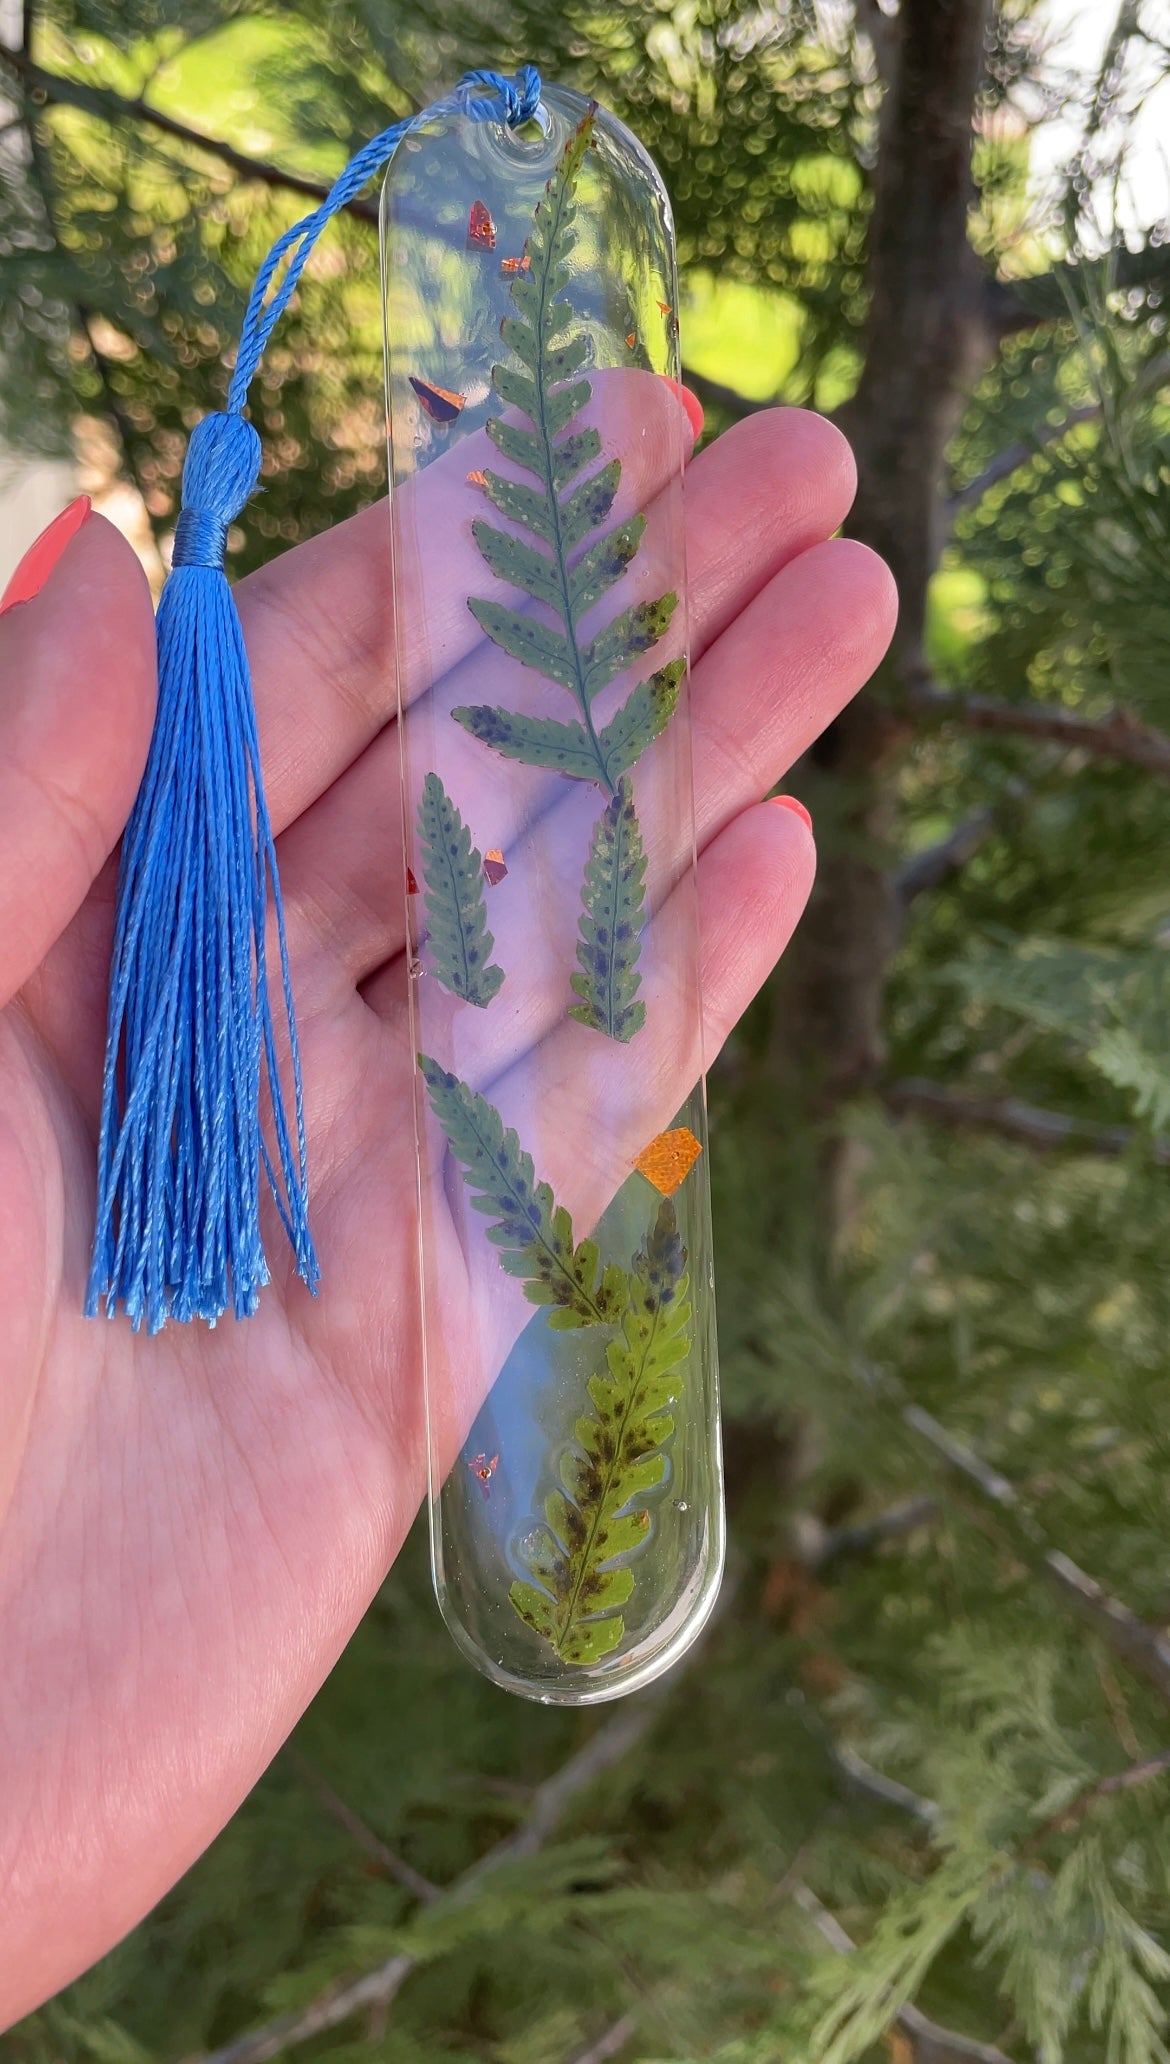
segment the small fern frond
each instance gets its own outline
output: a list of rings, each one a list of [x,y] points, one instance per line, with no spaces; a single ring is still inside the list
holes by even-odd
[[[469,830],[436,773],[427,774],[418,813],[418,831],[428,927],[427,943],[436,975],[444,987],[463,1000],[482,1008],[497,994],[505,978],[503,968],[489,963],[494,941],[487,927],[481,853],[472,846]]]
[[[500,1264],[507,1273],[523,1281],[526,1298],[533,1304],[551,1306],[549,1324],[559,1329],[616,1323],[628,1296],[626,1273],[615,1265],[602,1267],[597,1243],[586,1239],[575,1246],[569,1212],[555,1204],[550,1185],[536,1180],[532,1157],[521,1148],[515,1129],[505,1129],[499,1112],[488,1101],[432,1059],[419,1056],[432,1107],[473,1196],[474,1208],[493,1220],[486,1237],[500,1250]]]
[[[577,955],[580,971],[571,975],[570,986],[580,1000],[568,1010],[570,1017],[623,1043],[632,1039],[645,1023],[645,1005],[635,998],[642,979],[636,971],[644,912],[644,882],[647,864],[628,776],[621,777],[618,790],[595,827],[583,888]]]

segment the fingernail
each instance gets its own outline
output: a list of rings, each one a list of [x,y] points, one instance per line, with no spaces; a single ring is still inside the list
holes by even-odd
[[[813,828],[811,814],[802,802],[790,795],[780,795],[772,798],[773,802],[790,811],[801,819],[811,832]]]
[[[40,591],[71,540],[91,514],[92,504],[89,494],[81,494],[50,522],[21,559],[0,598],[0,615],[14,606],[34,598]]]
[[[682,383],[665,374],[663,378],[683,407],[691,423],[695,439],[701,435],[704,425],[704,413],[702,405],[698,397]]]

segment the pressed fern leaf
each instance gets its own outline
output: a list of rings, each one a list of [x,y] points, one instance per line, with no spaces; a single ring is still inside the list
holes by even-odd
[[[649,1539],[652,1521],[644,1499],[662,1485],[666,1474],[665,1446],[675,1430],[670,1408],[678,1392],[678,1369],[690,1350],[687,1260],[672,1202],[664,1199],[645,1247],[635,1257],[621,1332],[608,1346],[605,1367],[588,1380],[593,1412],[576,1420],[574,1444],[560,1458],[560,1486],[545,1499],[544,1520],[526,1539],[523,1557],[532,1582],[516,1581],[508,1594],[515,1611],[568,1663],[582,1665],[601,1659],[620,1644],[625,1630],[621,1609],[633,1594],[635,1571],[625,1559]]]
[[[577,953],[580,971],[570,977],[571,988],[580,1001],[569,1008],[569,1017],[618,1041],[629,1042],[645,1022],[645,1005],[634,998],[642,980],[636,969],[644,911],[646,860],[628,777],[622,776],[617,792],[595,827],[583,889]]]
[[[566,689],[577,703],[578,722],[561,724],[483,705],[457,708],[453,715],[475,736],[511,758],[598,782],[613,796],[620,776],[663,727],[675,703],[658,677],[634,690],[624,710],[599,737],[590,708],[600,691],[662,637],[678,604],[675,593],[635,604],[585,641],[581,622],[623,575],[638,551],[647,519],[636,513],[594,537],[610,515],[621,478],[620,460],[612,460],[582,480],[577,477],[601,453],[598,430],[573,426],[593,390],[589,379],[577,377],[592,355],[588,336],[567,334],[576,314],[565,292],[570,278],[568,259],[575,243],[577,177],[591,136],[595,111],[591,109],[568,142],[536,214],[528,242],[529,270],[514,277],[511,290],[515,313],[504,321],[501,334],[513,357],[492,370],[498,399],[527,419],[530,428],[494,417],[486,428],[502,455],[536,479],[536,487],[485,471],[485,491],[499,513],[529,533],[532,544],[480,517],[472,526],[477,545],[491,571],[559,619],[555,625],[498,601],[470,599],[469,607],[487,636],[508,654]]]
[[[472,845],[469,831],[436,773],[427,773],[418,812],[418,830],[428,926],[428,946],[438,979],[451,993],[472,1004],[484,1008],[498,992],[505,978],[503,968],[489,963],[494,941],[487,927],[481,855]]]
[[[580,779],[596,780],[598,757],[582,725],[528,716],[485,704],[457,709],[454,714],[472,735],[509,759],[556,770]],[[672,661],[637,686],[597,739],[609,788],[614,792],[621,776],[665,728],[676,707],[685,661]]]
[[[628,1278],[620,1266],[602,1266],[596,1242],[587,1239],[575,1245],[569,1212],[555,1204],[550,1185],[536,1180],[531,1156],[521,1149],[515,1129],[505,1129],[499,1112],[479,1094],[427,1056],[419,1056],[432,1106],[473,1195],[473,1208],[494,1220],[486,1236],[499,1250],[503,1270],[524,1282],[525,1295],[532,1304],[550,1306],[549,1324],[559,1330],[617,1322],[629,1297]]]

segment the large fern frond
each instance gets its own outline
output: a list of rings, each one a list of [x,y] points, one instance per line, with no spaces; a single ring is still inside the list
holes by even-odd
[[[576,243],[576,182],[593,131],[592,108],[569,140],[538,209],[528,244],[529,269],[512,280],[513,314],[501,326],[512,360],[493,368],[493,384],[501,402],[527,419],[530,428],[495,417],[487,431],[504,457],[536,478],[536,487],[485,472],[485,491],[499,513],[531,534],[532,544],[482,518],[472,525],[477,545],[491,571],[559,619],[557,626],[499,602],[471,598],[468,605],[483,630],[501,649],[573,694],[580,721],[553,730],[545,720],[480,706],[456,708],[454,715],[472,734],[513,758],[599,782],[612,796],[619,776],[660,731],[670,712],[648,683],[635,690],[622,714],[620,752],[598,736],[590,708],[597,694],[662,637],[678,604],[675,593],[635,604],[586,641],[582,620],[621,579],[639,549],[647,518],[636,512],[595,537],[611,513],[621,477],[620,460],[613,459],[582,481],[577,477],[601,452],[597,429],[573,425],[592,393],[591,382],[579,376],[592,355],[588,336],[566,334],[576,315],[568,295],[570,254]]]

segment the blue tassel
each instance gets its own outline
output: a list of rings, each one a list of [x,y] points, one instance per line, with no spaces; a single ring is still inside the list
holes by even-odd
[[[241,627],[224,570],[226,531],[254,490],[260,466],[260,440],[243,415],[251,379],[319,234],[414,130],[448,113],[517,127],[541,115],[539,74],[525,66],[512,81],[493,71],[470,71],[449,96],[381,132],[350,161],[321,205],[282,235],[260,268],[246,312],[226,411],[198,424],[187,453],[171,573],[158,608],[159,702],[145,773],[123,842],[116,911],[103,1091],[95,1236],[86,1300],[87,1315],[124,1309],[135,1328],[157,1332],[167,1321],[252,1315],[268,1273],[259,1226],[262,1169],[275,1199],[301,1277],[315,1293],[319,1271],[309,1227],[301,1074],[274,844],[262,784],[252,692]],[[266,961],[266,919],[270,899],[278,945],[292,1089],[292,1121],[281,1084]],[[266,1083],[274,1156],[262,1131],[262,1083]]]
[[[117,901],[99,1156],[96,1232],[85,1310],[124,1308],[134,1327],[156,1332],[166,1320],[251,1315],[268,1276],[259,1227],[260,1170],[263,1164],[304,1281],[315,1291],[319,1271],[309,1230],[301,1079],[273,838],[262,786],[252,691],[240,622],[222,565],[227,529],[254,490],[260,463],[260,439],[241,415],[211,415],[196,427],[187,453],[173,567],[158,609],[158,708],[144,778],[124,837]],[[291,1128],[279,1079],[266,964],[266,910],[270,895],[275,914],[295,1096]],[[267,1077],[277,1166],[268,1153],[260,1128],[261,1074]]]

